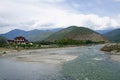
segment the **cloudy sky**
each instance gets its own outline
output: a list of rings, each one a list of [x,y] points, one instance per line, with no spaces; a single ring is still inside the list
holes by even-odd
[[[4,33],[9,31],[13,29],[31,30],[34,29],[43,29],[60,28],[64,28],[73,25],[80,26],[84,26],[95,30],[112,29],[116,28],[120,28],[120,0],[0,0],[0,33]]]

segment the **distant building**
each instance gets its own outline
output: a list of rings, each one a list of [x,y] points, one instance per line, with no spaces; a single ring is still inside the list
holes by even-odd
[[[26,37],[20,36],[16,37],[15,36],[14,40],[8,40],[8,44],[24,44],[28,43],[28,40],[26,39],[24,38]]]

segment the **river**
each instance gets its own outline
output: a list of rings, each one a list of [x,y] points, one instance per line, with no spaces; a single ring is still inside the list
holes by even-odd
[[[85,46],[77,47],[63,48],[43,50],[40,52],[43,54],[60,54],[62,55],[66,54],[75,55],[79,56],[75,59],[70,61],[64,62],[64,64],[54,64],[39,62],[29,62],[21,61],[13,59],[16,55],[14,56],[9,55],[5,57],[0,57],[0,80],[119,80],[120,78],[120,64],[119,62],[115,62],[109,59],[109,55],[105,54],[105,53],[100,51],[100,48],[104,45],[94,45],[92,46]],[[20,53],[19,55],[21,55]]]

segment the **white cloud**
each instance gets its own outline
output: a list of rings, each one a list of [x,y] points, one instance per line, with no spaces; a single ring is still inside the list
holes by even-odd
[[[64,8],[63,6],[61,7],[59,3],[66,1],[64,0],[29,0],[6,0],[2,1],[0,0],[1,1],[0,6],[0,21],[1,19],[0,26],[0,31],[1,33],[6,32],[12,29],[16,29],[15,28],[27,30],[38,29],[56,28],[61,27],[67,27],[73,25],[81,26],[85,26],[92,29],[109,29],[110,27],[113,28],[119,28],[120,26],[120,15],[119,15],[114,18],[108,16],[104,16],[102,17],[96,14],[85,14],[73,12],[69,9]]]

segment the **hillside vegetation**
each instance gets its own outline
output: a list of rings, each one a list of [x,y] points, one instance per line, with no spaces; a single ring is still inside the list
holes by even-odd
[[[84,27],[71,26],[67,28],[66,28],[55,33],[54,33],[44,40],[49,41],[53,41],[51,42],[62,40],[72,40],[85,41],[89,40],[90,41],[99,42],[104,41],[105,42],[109,42],[109,40],[108,40],[99,34],[92,30]]]

